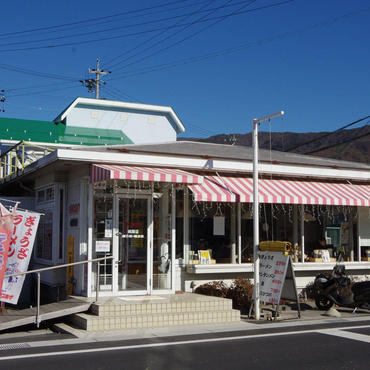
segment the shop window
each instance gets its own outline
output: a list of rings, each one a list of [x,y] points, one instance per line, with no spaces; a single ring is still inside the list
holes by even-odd
[[[54,199],[54,188],[52,187],[48,188],[47,187],[45,197],[45,201],[53,201]]]
[[[231,223],[231,218],[232,214],[231,209],[227,204],[212,204],[202,203],[199,205],[194,205],[191,210],[189,224],[190,230],[191,248],[189,258],[189,264],[198,264],[202,263],[200,256],[203,251],[208,251],[209,258],[205,263],[232,263],[232,244],[236,242],[232,240]],[[236,221],[234,225],[236,228]]]
[[[36,210],[43,214],[40,219],[35,249],[35,257],[42,260],[49,261],[63,260],[64,235],[65,197],[65,184],[58,183],[36,190]]]
[[[43,211],[37,210],[44,213],[40,218],[36,240],[36,254],[37,258],[48,260],[52,260],[53,232],[53,211]]]
[[[37,191],[37,204],[41,204],[47,202],[53,202],[54,200],[54,184],[53,186],[49,186],[49,187],[38,190]]]

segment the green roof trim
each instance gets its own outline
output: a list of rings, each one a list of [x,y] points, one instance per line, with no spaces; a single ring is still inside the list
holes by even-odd
[[[7,140],[49,143],[54,143],[76,145],[103,145],[126,144],[132,144],[133,142],[129,137],[119,130],[80,127],[74,126],[67,126],[61,123],[57,124],[47,121],[27,120],[11,118],[0,118],[0,140]]]

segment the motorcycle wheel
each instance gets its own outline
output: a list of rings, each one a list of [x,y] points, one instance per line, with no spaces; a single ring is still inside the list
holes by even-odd
[[[328,310],[332,307],[334,303],[327,298],[326,296],[318,294],[315,298],[315,303],[318,309],[327,311]]]

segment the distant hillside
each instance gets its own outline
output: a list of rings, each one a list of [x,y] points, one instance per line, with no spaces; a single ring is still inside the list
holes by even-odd
[[[370,164],[370,124],[360,128],[349,130],[343,130],[325,137],[328,132],[297,133],[289,132],[275,132],[271,133],[271,146],[273,150],[286,151],[299,153],[344,160],[361,162]],[[252,146],[252,136],[249,132],[248,134],[221,134],[205,138],[180,138],[181,141],[194,141],[225,144],[232,144],[248,146]],[[270,149],[270,133],[261,131],[259,134],[259,148]]]

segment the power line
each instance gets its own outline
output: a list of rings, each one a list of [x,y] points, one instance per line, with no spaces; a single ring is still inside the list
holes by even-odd
[[[257,0],[253,0],[245,4],[237,10],[232,13],[219,17],[218,16],[219,19],[212,23],[202,28],[187,36],[182,39],[175,42],[160,49],[140,59],[127,64],[118,69],[118,70],[126,68],[134,64],[139,63],[151,57],[180,44],[189,39],[208,29],[213,26],[236,14],[247,6]],[[202,22],[202,18],[198,20]],[[295,0],[288,0],[289,2]]]
[[[65,76],[54,74],[46,73],[24,68],[22,67],[12,66],[8,64],[0,64],[0,69],[16,72],[29,75],[33,75],[38,77],[42,77],[46,78],[63,80],[72,81],[78,81],[78,79],[76,78]]]
[[[108,18],[112,18],[116,17],[119,19],[113,19],[100,22],[95,22],[94,20],[90,21],[95,23],[85,24],[78,25],[79,22],[75,22],[70,26],[67,25],[65,30],[53,29],[45,31],[47,32],[42,32],[42,30],[35,30],[35,32],[43,34],[48,34],[58,32],[62,32],[70,30],[74,30],[84,28],[93,27],[110,23],[118,22],[122,22],[122,19],[118,18],[124,16],[124,21],[127,21],[127,19],[140,18],[157,14],[176,11],[176,10],[193,7],[193,6],[198,5],[203,2],[208,2],[209,0],[197,0],[196,3],[187,4],[175,7],[172,7],[168,9],[161,9],[148,12],[143,14],[141,13],[133,15],[122,14],[120,13],[107,16]],[[22,37],[23,32],[27,36],[28,31],[21,31],[22,34],[18,36],[16,35],[12,35],[6,36],[7,38]],[[187,0],[182,0],[184,1],[179,1],[179,3],[189,1]],[[5,37],[5,36],[0,35],[0,38]],[[213,2],[219,0],[211,0]],[[150,11],[150,8],[146,9]]]
[[[36,85],[31,85],[23,87],[6,89],[5,90],[7,93],[15,91],[26,90],[36,89],[40,88],[49,87],[61,84],[65,84],[67,82],[52,82],[54,83]]]
[[[79,33],[75,33],[71,34],[32,40],[26,40],[11,42],[4,43],[0,44],[0,47],[26,44],[43,42],[48,41],[53,41],[62,39],[73,38],[77,38],[83,36],[96,34],[130,28],[152,24],[159,23],[161,24],[166,21],[181,18],[203,12],[205,11],[194,11],[192,12],[168,17],[154,20],[150,20],[143,22],[131,24],[127,24],[110,28],[91,31]],[[229,7],[233,7],[241,3],[249,2],[251,0],[245,0],[234,4],[228,5],[220,6],[213,8],[215,11]]]
[[[0,33],[0,37],[6,37],[15,35],[20,34],[27,34],[38,31],[45,30],[49,30],[66,27],[72,25],[81,24],[91,22],[98,20],[107,19],[124,15],[136,13],[141,12],[148,10],[164,7],[174,4],[190,1],[191,0],[179,0],[166,3],[153,6],[134,10],[113,14],[106,16],[91,18],[79,21],[71,22],[63,24],[50,26],[42,27],[31,29],[21,30],[23,31],[9,32],[1,34]]]
[[[152,29],[135,32],[112,36],[100,38],[89,40],[85,40],[65,43],[49,45],[45,45],[29,47],[8,49],[4,49],[0,50],[0,52],[4,52],[25,51],[32,50],[49,49],[68,46],[87,44],[92,43],[110,40],[135,36],[159,31],[169,28],[166,26]],[[192,24],[208,22],[213,20],[222,19],[226,16],[234,16],[265,9],[286,4],[296,0],[286,0],[283,1],[247,10],[236,12],[229,13],[228,15],[217,16],[205,19],[200,21],[196,21],[173,26],[171,28],[181,27],[185,25]]]
[[[367,136],[370,135],[370,131],[366,133],[361,135],[356,136],[356,137],[345,140],[339,143],[332,144],[325,147],[314,150],[309,152],[305,152],[304,154],[310,154],[325,150],[334,147],[351,142]]]
[[[338,132],[356,124],[369,118],[370,118],[370,115],[367,116],[362,118],[361,118],[355,121],[345,125],[341,127],[334,131],[322,135],[318,138],[313,139],[301,144],[299,144],[291,148],[285,150],[285,152],[288,152],[293,150],[299,147],[307,145],[322,139],[328,136]]]
[[[33,95],[37,95],[46,93],[50,92],[59,91],[67,89],[75,88],[79,85],[76,86],[76,84],[72,84],[74,85],[69,85],[56,89],[57,88],[52,89],[39,91],[33,92],[29,92],[18,94],[13,95],[9,95],[8,98],[23,96],[27,96],[32,97]]]
[[[329,19],[319,23],[312,24],[296,30],[283,33],[253,42],[244,43],[232,48],[223,49],[195,57],[186,58],[171,62],[157,65],[127,72],[123,74],[115,75],[114,80],[116,80],[159,71],[184,65],[195,63],[214,58],[238,52],[250,48],[259,46],[292,36],[302,33],[310,31],[317,28],[329,25],[350,17],[355,16],[370,10],[370,8],[364,8],[354,12],[347,13],[341,16]]]
[[[145,103],[143,101],[124,92],[115,87],[111,86],[107,87],[108,86],[104,86],[104,88],[109,90],[113,93],[115,94],[118,99],[121,99],[121,96],[124,96],[132,100],[133,101],[141,103]]]
[[[112,59],[107,63],[110,67],[111,68],[120,64],[128,60],[149,49],[155,46],[159,43],[165,41],[167,38],[172,37],[178,33],[179,32],[181,32],[189,26],[184,26],[184,28],[174,33],[166,38],[162,39],[154,44],[151,45],[138,53],[137,53],[126,58],[111,65],[112,61],[113,61],[121,57],[127,53],[122,53]],[[195,12],[191,13],[187,15],[182,15],[180,19],[175,25],[179,24],[184,19],[190,18],[193,14],[198,14],[203,11],[203,8],[208,7],[209,4],[213,2],[210,0],[204,5]],[[163,34],[169,30],[169,28],[168,28],[146,40],[138,45],[134,46],[136,47],[132,49],[129,51],[132,52],[137,49]],[[207,11],[209,16],[210,9],[209,11],[209,9]]]

